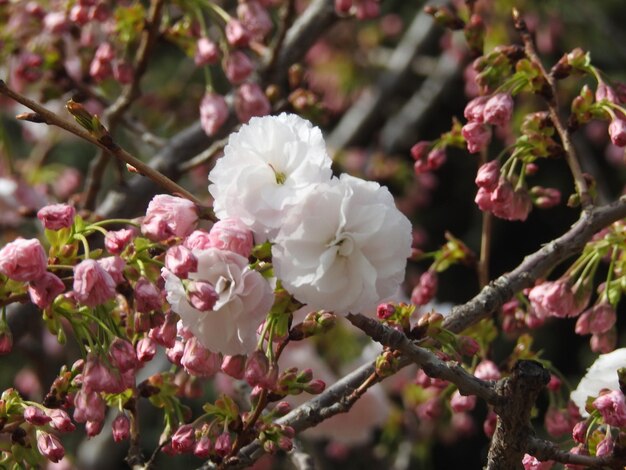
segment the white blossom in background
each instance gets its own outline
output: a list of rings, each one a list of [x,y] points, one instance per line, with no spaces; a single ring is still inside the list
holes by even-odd
[[[229,355],[246,354],[252,352],[256,347],[256,332],[274,302],[273,291],[266,279],[256,271],[250,269],[246,258],[233,252],[210,248],[205,250],[192,250],[198,261],[197,271],[188,273],[188,282],[203,281],[212,284],[218,297],[211,311],[200,311],[191,305],[182,280],[166,268],[162,270],[168,301],[173,311],[179,314],[183,325],[195,336],[203,346],[213,352]]]
[[[581,414],[584,418],[589,415],[585,410],[585,404],[588,397],[597,397],[602,389],[619,390],[619,385],[617,371],[619,368],[626,367],[626,348],[621,348],[606,354],[601,354],[589,368],[587,372],[578,385],[578,387],[572,392],[570,397],[578,407]]]
[[[254,232],[258,241],[273,236],[280,226],[288,209],[299,203],[303,196],[318,183],[329,181],[331,177],[331,161],[328,155],[321,131],[309,122],[296,115],[284,113],[278,116],[269,116],[253,118],[236,133],[232,134],[224,151],[224,156],[219,159],[209,175],[209,190],[214,199],[214,210],[219,219],[233,217],[238,218]]]
[[[360,312],[374,307],[381,300],[394,294],[404,278],[407,259],[411,253],[411,223],[396,207],[393,198],[387,189],[374,182],[368,182],[343,173],[340,178],[319,185],[295,206],[285,219],[272,248],[273,261],[276,275],[287,289],[296,299],[314,309],[326,309],[337,313]]]

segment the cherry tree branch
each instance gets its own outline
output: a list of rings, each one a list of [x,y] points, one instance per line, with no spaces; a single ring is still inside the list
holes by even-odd
[[[582,465],[588,468],[602,468],[623,469],[626,465],[626,457],[612,454],[599,457],[579,454],[575,454],[562,450],[552,442],[535,437],[530,437],[528,441],[527,452],[541,461],[551,460],[565,464],[569,464]]]

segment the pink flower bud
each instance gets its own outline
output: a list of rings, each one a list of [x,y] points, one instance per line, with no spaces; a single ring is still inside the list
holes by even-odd
[[[419,141],[409,150],[414,160],[418,161],[423,160],[427,157],[428,152],[430,151],[432,144],[430,141]]]
[[[141,229],[143,234],[152,240],[157,241],[161,241],[173,236],[180,237],[184,237],[190,234],[194,229],[198,219],[198,213],[195,204],[189,200],[173,196],[160,194],[154,197],[149,204],[145,217],[142,222]]]
[[[134,70],[132,64],[126,61],[117,61],[113,67],[113,76],[115,80],[124,85],[132,82],[134,77]]]
[[[37,447],[40,453],[50,461],[55,463],[60,461],[64,457],[65,453],[64,447],[56,436],[42,431],[37,431]]]
[[[382,320],[388,319],[389,318],[395,313],[396,309],[394,305],[389,303],[382,303],[384,304],[380,304],[377,308],[377,317]]]
[[[43,247],[38,239],[24,239],[20,237],[4,246],[0,251],[0,273],[16,281],[30,281],[35,280],[43,276],[47,269],[48,259]]]
[[[147,337],[143,337],[137,342],[136,347],[136,352],[138,360],[142,362],[149,362],[155,356],[156,352],[156,344],[151,338]]]
[[[112,365],[117,368],[120,372],[124,372],[138,368],[139,363],[135,349],[129,341],[119,338],[115,338],[111,343],[109,349],[109,357]]]
[[[57,12],[51,12],[47,13],[43,20],[44,26],[44,30],[50,33],[55,34],[60,34],[66,31],[69,25],[67,19],[65,12],[59,11]]]
[[[219,295],[215,292],[215,288],[210,283],[202,281],[192,281],[187,288],[187,294],[189,297],[189,302],[194,308],[203,312],[207,312],[214,309],[212,308],[219,299]]]
[[[550,470],[553,466],[555,462],[549,461],[541,462],[536,458],[526,453],[523,458],[522,463],[524,470]]]
[[[174,345],[177,333],[177,325],[178,317],[172,313],[168,313],[165,318],[165,321],[157,327],[151,329],[149,333],[149,337],[164,347],[173,347]]]
[[[212,444],[208,436],[204,435],[197,441],[194,447],[193,452],[196,457],[203,459],[207,459],[211,454]]]
[[[487,163],[483,164],[479,169],[475,181],[476,185],[488,191],[494,191],[498,185],[500,178],[500,165],[498,160],[492,160]]]
[[[263,351],[256,350],[251,354],[250,354],[246,363],[245,378],[249,385],[253,387],[258,386],[263,388],[272,389],[275,387],[278,373],[276,369],[270,366],[268,359]]]
[[[244,2],[240,2],[237,8],[237,15],[245,29],[249,32],[252,38],[258,41],[262,41],[273,28],[273,24],[270,16],[266,9],[258,2],[254,0],[249,0]]]
[[[614,350],[616,346],[617,340],[617,334],[615,329],[612,329],[604,333],[598,334],[592,334],[590,341],[590,347],[593,352],[605,354],[610,352]]]
[[[464,110],[464,116],[469,122],[473,122],[482,123],[484,120],[483,113],[484,109],[489,97],[485,96],[478,96],[470,101],[466,106]]]
[[[575,441],[579,443],[584,443],[586,440],[587,429],[588,427],[586,421],[580,421],[574,426],[572,432],[572,436]]]
[[[24,411],[24,418],[27,422],[36,426],[42,426],[46,424],[52,420],[44,411],[39,408],[35,406],[27,406]]]
[[[418,405],[415,409],[416,414],[420,420],[430,422],[438,419],[442,412],[441,399],[438,397],[433,397],[422,403]]]
[[[224,59],[222,64],[226,77],[232,84],[237,85],[245,81],[250,75],[254,69],[254,65],[247,55],[240,51],[235,50],[230,52]]]
[[[185,347],[183,355],[181,359],[181,364],[190,375],[201,377],[211,377],[220,370],[221,362],[221,355],[212,352],[201,345],[195,337],[185,342]]]
[[[166,353],[168,358],[172,363],[180,366],[182,358],[184,353],[185,345],[182,341],[177,340],[172,348],[167,348]]]
[[[512,116],[514,104],[512,96],[508,93],[498,93],[489,98],[484,107],[483,116],[486,123],[499,126],[506,126],[510,121]]]
[[[50,424],[54,428],[61,432],[71,432],[75,430],[76,426],[72,422],[68,414],[64,410],[60,409],[53,409],[49,411],[49,416],[51,420]]]
[[[476,377],[482,380],[498,380],[501,378],[501,374],[498,368],[495,363],[489,360],[485,359],[478,364],[475,369],[474,374]]]
[[[31,301],[41,309],[48,307],[57,296],[65,291],[65,284],[55,275],[46,271],[44,275],[35,280],[30,282],[28,287],[28,291]]]
[[[546,413],[544,420],[546,430],[551,436],[556,437],[571,433],[573,426],[565,410],[560,410],[554,407],[549,407]]]
[[[85,428],[86,432],[88,438],[92,438],[98,435],[99,435],[102,430],[104,424],[103,420],[98,420],[100,421],[89,421],[85,424]]]
[[[335,10],[337,13],[341,15],[349,13],[352,6],[353,1],[351,0],[335,0],[334,5],[335,3]]]
[[[619,104],[620,100],[616,92],[612,87],[607,85],[603,82],[599,82],[595,95],[595,100],[598,102],[605,100],[611,103]]]
[[[199,67],[206,65],[211,65],[216,63],[219,58],[219,47],[212,41],[206,37],[201,37],[198,41],[196,45],[196,52],[194,58],[195,65]]]
[[[589,321],[589,332],[593,334],[602,334],[607,332],[612,329],[616,322],[617,318],[615,310],[609,303],[603,302],[596,305],[591,309],[591,313]]]
[[[611,141],[615,146],[620,147],[626,147],[626,121],[620,118],[616,118],[611,121],[608,129]]]
[[[446,159],[446,154],[444,148],[434,148],[428,153],[426,161],[429,171],[433,171],[439,168],[445,163]]]
[[[453,394],[450,401],[450,405],[452,410],[456,413],[462,412],[469,411],[473,410],[475,406],[477,401],[476,396],[472,395],[466,396],[461,395],[457,389]]]
[[[259,116],[265,116],[271,112],[271,106],[265,94],[258,84],[254,83],[245,83],[237,89],[235,99],[235,111],[240,122],[247,123],[252,117]]]
[[[221,371],[233,378],[240,380],[243,379],[245,371],[246,361],[246,355],[235,355],[233,356],[224,356],[221,366]]]
[[[200,104],[199,110],[200,114],[200,120],[202,128],[208,136],[214,136],[227,119],[229,115],[229,111],[228,106],[223,96],[217,93],[206,92]]]
[[[561,200],[561,192],[554,188],[547,188],[536,186],[530,189],[530,193],[534,200],[534,204],[538,207],[544,209],[555,207],[556,205],[560,204]]]
[[[140,312],[148,313],[152,311],[161,309],[163,301],[161,294],[154,284],[144,277],[140,277],[136,284],[134,289],[135,299],[135,309]]]
[[[325,382],[319,379],[315,379],[311,381],[304,387],[304,390],[308,393],[316,395],[321,393],[325,390],[326,386]]]
[[[99,392],[110,392],[117,388],[117,382],[111,371],[101,360],[98,356],[90,355],[87,359],[83,372],[83,387],[88,390]]]
[[[80,303],[89,307],[93,307],[103,304],[116,296],[115,283],[112,277],[103,269],[99,263],[92,259],[88,259],[83,261],[74,267],[74,276],[73,289],[75,297]]]
[[[97,262],[111,277],[116,285],[123,283],[125,279],[124,276],[124,270],[126,266],[126,262],[119,256],[115,255],[113,256],[105,257],[97,260]]]
[[[75,215],[75,208],[67,204],[52,204],[54,205],[49,205],[42,208],[37,212],[37,216],[46,230],[58,230],[71,227],[73,223]]]
[[[469,153],[477,153],[485,149],[491,140],[491,131],[489,127],[484,124],[476,122],[469,122],[462,127],[462,134],[466,141]]]
[[[240,21],[236,19],[231,19],[226,23],[225,30],[225,34],[228,42],[231,46],[238,47],[246,47],[250,40],[250,35]]]
[[[557,391],[561,389],[562,383],[560,379],[555,375],[551,374],[550,380],[547,386],[548,390],[553,391]]]
[[[373,19],[378,17],[380,13],[380,6],[377,0],[360,0],[356,5],[355,15],[358,19],[362,21],[370,19]]]
[[[460,354],[467,356],[472,356],[476,354],[480,350],[480,346],[478,342],[474,339],[468,336],[459,336],[457,340],[457,347]]]
[[[131,229],[123,229],[115,231],[108,231],[104,239],[104,243],[106,248],[108,252],[112,254],[117,255],[121,254],[124,249],[130,242],[135,234],[135,232]]]
[[[607,456],[612,454],[614,449],[614,442],[609,432],[607,432],[603,440],[597,444],[596,451],[596,457],[600,457]]]
[[[622,427],[626,426],[626,405],[624,396],[622,392],[618,390],[615,390],[600,396],[593,401],[593,406],[602,416],[606,424],[611,426]]]
[[[189,248],[181,245],[175,245],[167,250],[165,260],[165,267],[178,277],[184,279],[188,277],[189,272],[197,272],[197,259],[193,254]]]
[[[578,315],[586,306],[588,298],[577,299],[567,281],[563,280],[552,282],[544,282],[532,288],[528,295],[531,305],[538,316],[545,318],[551,316],[563,318],[568,316],[572,317]]]
[[[89,20],[89,7],[85,5],[75,4],[70,10],[69,14],[69,18],[72,22],[76,23],[80,26],[85,25]]]
[[[437,272],[429,270],[424,272],[420,278],[418,285],[413,290],[411,296],[411,302],[415,305],[419,306],[424,305],[431,301],[437,290],[438,283]]]
[[[13,339],[12,334],[6,322],[0,330],[0,355],[5,355],[11,352],[13,344]]]
[[[173,449],[180,453],[185,453],[190,452],[193,450],[195,443],[195,428],[191,425],[181,425],[172,436],[171,440]]]
[[[497,422],[497,414],[490,409],[483,424],[483,430],[486,436],[490,438],[492,437],[495,431],[496,426]]]
[[[250,257],[254,243],[253,234],[239,219],[233,218],[228,218],[219,221],[214,224],[208,236],[211,247],[236,253],[246,258]]]
[[[230,451],[232,446],[231,441],[230,435],[227,433],[222,433],[216,439],[214,448],[216,453],[220,456],[225,457]]]
[[[81,423],[92,421],[102,421],[104,418],[106,406],[104,401],[98,392],[87,390],[83,387],[76,395],[74,401],[75,410],[73,416],[75,421]]]
[[[120,442],[129,438],[130,434],[130,421],[128,417],[124,413],[120,413],[114,420],[112,424],[112,434],[114,442]]]

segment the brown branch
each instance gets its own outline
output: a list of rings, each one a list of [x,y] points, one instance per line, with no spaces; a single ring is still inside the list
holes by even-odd
[[[494,406],[494,410],[498,416],[497,423],[488,454],[486,470],[505,470],[522,469],[522,458],[526,452],[528,439],[532,432],[530,424],[531,411],[539,394],[549,382],[550,374],[539,362],[524,360],[516,364],[510,376],[498,382],[495,389],[500,398],[499,403]]]
[[[520,13],[517,9],[513,9],[513,16],[515,27],[520,34],[524,44],[527,57],[540,69],[542,75],[549,87],[546,91],[546,99],[548,104],[550,117],[561,140],[565,153],[566,160],[572,174],[577,192],[583,209],[587,209],[593,205],[593,201],[589,192],[587,183],[582,173],[582,169],[569,133],[567,129],[559,115],[559,111],[556,86],[554,79],[545,69],[535,49],[534,43],[526,24]]]
[[[276,39],[271,51],[271,56],[265,71],[267,74],[271,74],[275,67],[278,57],[283,45],[288,31],[291,26],[296,15],[296,9],[295,0],[288,0],[287,4],[283,6],[283,13],[281,16],[280,27],[277,39]]]
[[[458,333],[488,316],[498,309],[516,293],[527,287],[531,287],[537,279],[544,277],[551,269],[568,258],[580,252],[595,233],[614,222],[626,217],[626,197],[622,197],[613,203],[583,212],[579,220],[562,236],[546,244],[539,250],[525,258],[522,263],[512,271],[501,276],[482,289],[478,295],[464,304],[453,308],[451,314],[445,318],[443,326],[453,332]]]
[[[546,461],[550,460],[566,464],[582,465],[588,468],[600,468],[623,469],[626,465],[626,456],[607,455],[600,457],[579,454],[575,454],[559,449],[554,443],[535,437],[530,437],[527,446],[527,453],[531,454],[541,461]]]

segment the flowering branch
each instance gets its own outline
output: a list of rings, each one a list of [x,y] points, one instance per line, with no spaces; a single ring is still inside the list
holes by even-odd
[[[525,52],[528,57],[539,69],[549,88],[546,92],[546,98],[549,109],[550,117],[559,135],[565,151],[565,157],[573,177],[583,210],[589,208],[593,203],[589,192],[587,183],[583,175],[577,155],[569,133],[559,115],[556,87],[553,77],[546,71],[536,52],[534,44],[526,24],[520,13],[517,9],[513,9],[513,17],[516,30],[520,33],[524,44]]]
[[[527,452],[533,455],[542,461],[550,460],[566,464],[582,465],[589,468],[602,468],[623,469],[626,464],[626,458],[623,456],[612,454],[599,457],[595,456],[576,454],[559,449],[554,443],[532,436],[528,439]]]
[[[571,229],[560,237],[548,243],[539,250],[525,258],[523,262],[511,272],[503,275],[493,281],[471,300],[462,305],[453,308],[451,314],[444,319],[443,327],[457,333],[488,316],[502,306],[513,294],[533,285],[535,281],[543,276],[556,265],[573,255],[581,251],[585,244],[598,231],[616,221],[626,217],[626,198],[623,197],[613,203],[583,212],[579,220],[573,225]]]

